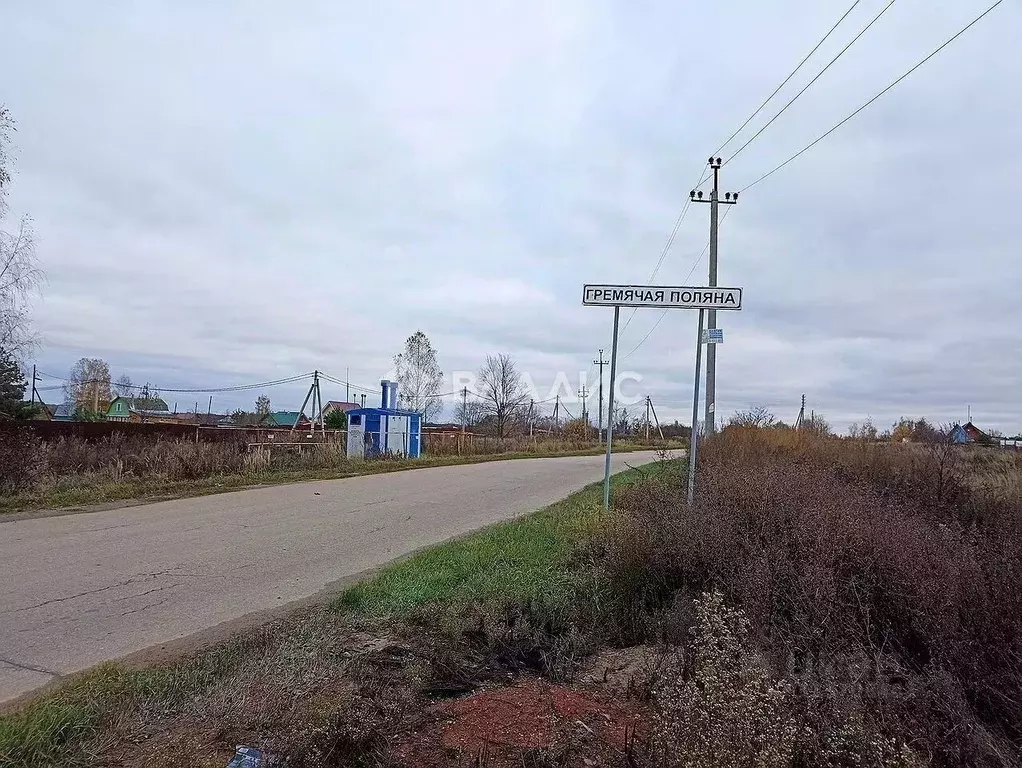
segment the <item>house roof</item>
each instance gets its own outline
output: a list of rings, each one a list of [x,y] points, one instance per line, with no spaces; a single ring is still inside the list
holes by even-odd
[[[76,407],[74,404],[62,403],[55,406],[48,406],[51,410],[52,418],[65,419],[73,418]]]
[[[265,421],[270,424],[276,426],[293,426],[297,420],[300,424],[303,420],[309,420],[304,415],[298,412],[281,411],[277,411],[266,414]]]
[[[127,402],[129,410],[138,412],[146,415],[165,414],[169,412],[169,408],[166,402],[161,398],[117,397],[109,405],[119,401]]]
[[[972,439],[976,441],[989,440],[989,436],[977,427],[971,422],[969,422],[962,426],[962,427],[969,436]]]
[[[206,413],[188,413],[182,415],[186,418],[189,418],[197,424],[203,426],[216,426],[222,419],[229,418],[220,414]]]
[[[344,401],[335,401],[331,400],[325,404],[323,410],[340,410],[346,412],[362,407],[359,403]]]
[[[956,424],[951,431],[951,437],[954,442],[962,443],[966,442],[975,443],[992,443],[994,439],[981,430],[972,423],[969,422],[963,425],[961,424]]]

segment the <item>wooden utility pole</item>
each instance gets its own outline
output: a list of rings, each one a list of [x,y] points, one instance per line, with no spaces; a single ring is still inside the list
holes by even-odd
[[[46,413],[48,418],[52,418],[52,414],[47,406],[38,392],[36,384],[37,382],[37,370],[35,365],[33,365],[32,380],[32,391],[31,400],[33,407],[38,397],[38,403],[42,406],[43,411]]]
[[[650,398],[648,394],[645,399],[646,401],[645,426],[645,441],[648,442],[649,440],[650,418]]]
[[[467,396],[468,392],[467,386],[462,388],[462,419],[461,430],[458,442],[458,451],[460,456],[462,453],[464,440],[467,427],[467,421],[468,417],[467,408]]]
[[[593,361],[593,365],[599,366],[599,390],[598,399],[599,405],[598,428],[598,440],[602,445],[603,437],[603,420],[604,406],[603,383],[603,377],[602,373],[604,366],[609,364],[609,361],[604,361],[603,356],[603,348],[599,349],[599,359]],[[608,420],[612,417],[608,414]]]
[[[665,440],[663,432],[655,410],[655,407],[652,403],[651,398],[647,398],[649,399],[649,404],[652,414],[654,420],[661,439],[662,441]]]
[[[321,433],[325,440],[325,419],[323,413],[318,370],[313,373],[313,381],[300,409],[296,416],[291,429],[292,434],[295,431],[307,405],[308,405],[311,398],[311,405],[313,414],[312,423],[312,432],[315,433],[316,425],[316,419],[319,418]],[[319,409],[317,417],[317,403]]]
[[[578,394],[581,400],[581,415],[584,425],[584,433],[587,440],[588,437],[588,429],[589,423],[587,406],[586,404],[589,393],[584,383],[580,388]]]

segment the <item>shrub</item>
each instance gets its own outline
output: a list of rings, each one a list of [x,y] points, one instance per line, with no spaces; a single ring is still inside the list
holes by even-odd
[[[564,426],[564,434],[567,439],[574,442],[584,442],[590,440],[592,436],[593,430],[588,421],[581,418],[575,418],[566,422]]]
[[[12,494],[32,489],[41,477],[44,468],[41,443],[30,429],[0,430],[0,493]]]
[[[804,749],[821,761],[857,733],[860,755],[912,736],[918,751],[945,765],[1017,765],[1022,739],[1022,593],[1016,586],[1022,567],[1022,514],[1018,494],[1004,494],[969,479],[963,468],[974,459],[921,446],[869,445],[789,431],[728,428],[704,446],[695,509],[687,507],[683,480],[651,483],[616,496],[624,514],[611,529],[603,561],[615,596],[616,619],[628,640],[659,639],[677,641],[685,620],[670,619],[681,598],[717,589],[749,618],[749,632],[775,670],[797,682],[813,739]],[[886,724],[883,733],[871,724],[874,718]]]
[[[696,618],[689,660],[680,653],[654,686],[655,703],[651,757],[655,765],[715,768],[719,766],[791,766],[797,725],[792,715],[791,693],[785,683],[774,681],[765,669],[748,642],[748,621],[741,612],[725,605],[723,595],[719,591],[703,595],[695,604]]]

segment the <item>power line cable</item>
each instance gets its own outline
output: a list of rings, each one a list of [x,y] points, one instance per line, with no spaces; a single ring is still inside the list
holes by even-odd
[[[774,168],[743,188],[740,192],[744,192],[751,188],[785,167],[828,137],[848,122],[907,78],[926,63],[985,17],[1001,4],[1004,0],[997,0],[982,13],[919,62],[873,97],[826,132],[802,149]],[[628,353],[622,359],[629,357],[632,354],[646,341],[663,319],[666,314],[667,310],[665,310],[655,324],[641,341]],[[870,26],[893,4],[894,0],[892,0],[870,24]],[[758,136],[768,126],[764,126],[759,133],[755,134]],[[725,212],[724,217],[732,210],[730,208]],[[729,160],[738,155],[737,151]],[[842,52],[851,46],[851,42]],[[751,139],[739,151],[750,143]],[[863,33],[855,38],[857,40]],[[779,112],[774,119],[780,115]],[[813,80],[818,79],[819,75]],[[701,261],[702,255],[699,258]]]
[[[725,148],[734,138],[740,134],[794,76],[833,33],[862,0],[855,0],[852,4],[831,28],[756,110],[713,152],[714,157]],[[692,204],[691,197],[685,203],[681,212],[677,218],[667,241],[647,283],[652,284],[672,246]],[[693,189],[699,189],[709,178],[709,174],[704,166]],[[633,307],[631,312],[626,320],[621,332],[626,331],[638,309]]]
[[[756,185],[783,168],[824,140],[911,75],[995,9],[1002,4],[1003,0],[997,0],[982,13],[928,55],[861,106],[815,140],[780,164],[745,187],[741,191],[742,193]]]
[[[184,389],[151,387],[151,389],[160,393],[221,393],[242,391],[269,387],[292,383],[312,378],[313,374],[309,373],[273,381],[254,384],[231,387],[205,388]]]
[[[686,200],[681,212],[677,218],[668,239],[654,268],[646,284],[652,284],[672,246],[692,204],[691,198]],[[638,309],[633,307],[631,312],[627,318],[621,332],[626,331],[635,315]],[[694,188],[701,186],[708,177],[707,171],[704,167]]]
[[[650,329],[638,344],[621,358],[622,361],[628,358],[644,344],[664,319],[669,311],[668,309],[664,309],[654,325]],[[708,241],[697,258],[684,281],[687,282],[705,255],[709,247]],[[732,209],[728,207],[721,218],[720,223],[721,227]]]
[[[304,380],[313,377],[311,372],[277,380],[237,386],[225,387],[191,388],[164,388],[153,385],[148,385],[149,390],[155,393],[222,393],[242,391],[280,385]],[[74,383],[81,384],[105,383],[114,386],[121,386],[135,390],[145,389],[147,385],[121,385],[111,382],[107,379],[91,379]],[[37,374],[53,379],[71,383],[71,379],[37,371]]]
[[[807,62],[859,4],[862,0],[855,0],[838,20],[791,72],[735,132],[719,147],[712,154],[716,156],[732,142],[767,105],[784,87]]]
[[[351,389],[368,393],[377,393],[381,390],[378,387],[374,388],[364,387],[341,379],[320,371],[319,374],[321,378],[332,383],[347,387]]]
[[[764,132],[782,115],[837,61],[892,7],[896,0],[890,0],[884,8],[847,44],[824,67],[809,83],[790,100],[764,125],[724,162],[723,166],[733,160]]]

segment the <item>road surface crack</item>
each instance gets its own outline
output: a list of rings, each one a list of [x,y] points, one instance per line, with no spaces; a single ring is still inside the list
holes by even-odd
[[[36,604],[18,608],[0,611],[0,613],[14,613],[32,610],[49,605],[68,601],[94,594],[100,593],[112,589],[130,584],[132,580],[120,582],[96,589],[88,590],[63,597],[56,598],[44,601]]]
[[[155,578],[171,573],[173,569],[135,575],[122,581],[102,587],[44,601],[32,605],[0,611],[0,615],[23,612],[92,595],[97,594],[113,589],[126,586],[136,582]]]
[[[148,604],[139,608],[127,611],[120,614],[121,617],[123,617],[139,613],[163,604],[168,601],[168,597],[153,603]]]
[[[10,666],[28,671],[45,674],[55,678],[59,678],[61,677],[60,673],[35,665],[19,663],[5,657],[0,657],[0,663]]]
[[[154,588],[141,593],[129,595],[121,598],[117,598],[117,602],[129,600],[132,600],[151,594],[168,589],[177,587],[183,585],[179,582],[174,583]]]

